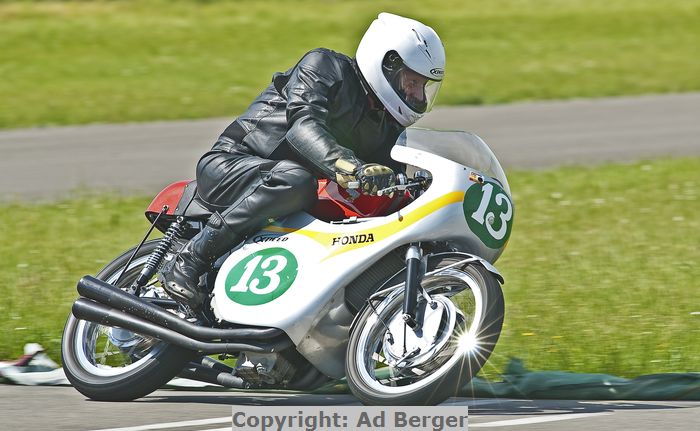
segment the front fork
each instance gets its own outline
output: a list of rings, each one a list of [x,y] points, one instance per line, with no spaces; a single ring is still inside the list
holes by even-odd
[[[422,290],[420,284],[425,271],[422,265],[423,253],[419,243],[412,243],[409,247],[406,253],[406,273],[405,290],[403,308],[403,319],[407,326],[414,330],[419,329],[419,322],[416,317],[416,313],[419,296],[419,289]]]

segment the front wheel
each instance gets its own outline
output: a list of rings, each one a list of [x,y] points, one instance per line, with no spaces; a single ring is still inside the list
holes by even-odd
[[[193,352],[163,342],[154,338],[140,335],[123,329],[105,326],[78,319],[71,314],[65,325],[62,342],[62,358],[64,370],[68,379],[77,390],[89,398],[104,401],[126,401],[142,397],[159,388],[180,372],[186,363],[193,358]],[[158,240],[145,243],[116,287],[123,288],[130,286],[159,242]],[[126,252],[112,262],[96,275],[98,279],[114,284],[124,268],[134,249]],[[163,290],[152,287],[143,290],[148,295],[161,296]]]
[[[445,269],[424,278],[421,284],[432,300],[429,304],[424,298],[418,302],[417,319],[421,323],[420,330],[414,331],[403,322],[403,290],[400,286],[374,307],[366,306],[358,317],[350,337],[346,358],[346,376],[351,392],[365,404],[376,405],[435,405],[456,394],[484,365],[494,348],[500,334],[504,315],[504,302],[500,285],[496,278],[482,266],[473,262],[447,267],[459,262],[458,258],[442,257],[430,269]]]

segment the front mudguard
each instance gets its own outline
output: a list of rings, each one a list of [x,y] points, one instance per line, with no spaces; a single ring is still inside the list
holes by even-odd
[[[483,266],[488,272],[492,273],[502,286],[504,283],[504,278],[496,268],[488,261],[476,255],[468,253],[455,251],[449,251],[447,252],[440,252],[430,253],[423,256],[423,262],[425,267],[430,267],[430,262],[432,259],[453,257],[467,262],[472,261]],[[389,295],[394,291],[401,289],[404,283],[400,283],[382,291]],[[354,330],[358,318],[362,313],[358,312],[354,317],[350,327],[350,334]],[[428,272],[422,271],[424,272],[423,276],[439,272],[445,269],[444,268],[437,270]],[[405,273],[405,269],[401,272],[395,274],[391,279]],[[369,303],[371,296],[368,298],[367,305]]]
[[[496,267],[486,260],[476,255],[463,252],[451,251],[449,252],[441,252],[429,254],[425,256],[428,260],[428,263],[432,259],[439,257],[454,257],[464,259],[474,259],[474,262],[481,264],[485,269],[494,275],[501,285],[505,284],[504,278],[496,268]]]

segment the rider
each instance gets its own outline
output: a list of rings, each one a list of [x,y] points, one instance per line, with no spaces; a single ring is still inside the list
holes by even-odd
[[[247,110],[227,127],[211,149],[199,161],[197,168],[197,189],[199,198],[214,212],[204,229],[187,244],[161,271],[164,289],[175,299],[195,309],[201,307],[205,294],[199,287],[199,277],[210,269],[213,262],[246,237],[263,227],[272,219],[311,208],[317,199],[317,178],[333,179],[345,188],[358,184],[364,194],[374,194],[380,189],[393,186],[395,163],[389,157],[390,150],[401,132],[430,110],[440,86],[444,73],[445,55],[443,45],[433,29],[417,21],[382,12],[373,22],[361,40],[354,58],[323,48],[311,50],[288,72],[274,74],[271,83],[252,103]]]

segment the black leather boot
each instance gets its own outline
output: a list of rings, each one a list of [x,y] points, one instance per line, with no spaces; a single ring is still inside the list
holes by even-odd
[[[161,269],[160,278],[164,289],[173,299],[186,304],[193,309],[200,309],[206,296],[199,286],[200,277],[211,269],[211,265],[221,256],[232,249],[242,238],[228,226],[224,222],[222,216],[218,213],[214,213],[203,230],[190,240],[176,256]]]

